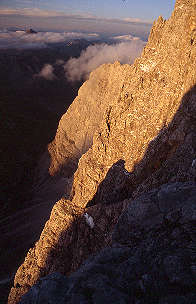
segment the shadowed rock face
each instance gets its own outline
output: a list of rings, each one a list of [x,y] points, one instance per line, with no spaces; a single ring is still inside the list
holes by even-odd
[[[30,291],[30,296],[35,297],[36,291],[44,300],[45,294],[44,289],[51,285],[51,293],[56,293],[56,286],[64,285],[65,291],[64,295],[59,294],[58,303],[101,303],[130,303],[170,303],[174,302],[192,303],[195,298],[195,288],[193,284],[195,277],[195,235],[194,231],[195,219],[195,205],[196,113],[196,33],[194,26],[196,7],[195,1],[178,0],[170,19],[166,21],[160,17],[153,26],[148,43],[141,56],[132,66],[116,64],[104,65],[92,72],[90,78],[81,88],[78,96],[60,122],[54,142],[49,146],[50,162],[50,173],[68,176],[77,168],[74,178],[70,200],[63,199],[56,203],[52,211],[51,216],[34,248],[30,250],[24,262],[16,273],[14,284],[9,297],[9,303],[18,303],[22,295],[28,291],[31,286],[47,275],[56,272],[70,276],[68,280],[56,274],[43,279]],[[95,257],[90,258],[77,272],[73,274],[88,256],[95,253],[105,246],[110,246]],[[90,228],[83,213],[87,213],[93,218],[94,228]],[[34,303],[30,298],[24,297],[23,303]],[[77,164],[78,158],[85,152]]]
[[[159,188],[143,195],[130,203],[128,208],[122,213],[117,224],[114,229],[112,244],[97,255],[88,259],[79,270],[68,278],[58,273],[53,273],[42,279],[22,298],[20,304],[37,303],[85,303],[161,303],[194,303],[196,299],[196,289],[195,285],[196,273],[196,248],[195,243],[196,233],[194,228],[196,221],[196,184],[191,183],[178,183],[166,184]]]

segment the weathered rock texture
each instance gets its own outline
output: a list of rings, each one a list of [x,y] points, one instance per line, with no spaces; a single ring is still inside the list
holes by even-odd
[[[92,144],[93,136],[95,132],[98,128],[109,105],[113,106],[118,103],[126,74],[126,66],[122,66],[117,63],[116,64],[104,65],[91,73],[89,80],[85,82],[79,90],[78,95],[66,113],[61,118],[54,141],[49,145],[48,150],[50,157],[49,171],[51,175],[60,174],[64,176],[71,176],[76,169],[78,161],[82,154],[86,152]],[[124,69],[124,75],[122,78],[123,72]]]
[[[196,58],[196,1],[178,0],[170,20],[165,21],[160,16],[153,26],[148,43],[141,56],[130,66],[117,63],[102,66],[92,73],[89,80],[80,89],[79,95],[60,122],[56,137],[49,149],[51,157],[51,175],[63,169],[62,173],[68,176],[77,166],[77,160],[83,152],[88,151],[80,158],[74,179],[70,201],[63,199],[54,206],[50,219],[46,224],[39,241],[29,252],[23,265],[18,269],[8,303],[17,303],[22,295],[40,278],[55,271],[68,274],[77,269],[85,258],[111,242],[111,233],[123,209],[129,204],[131,212],[137,212],[134,226],[125,221],[121,240],[117,239],[118,243],[124,244],[124,237],[128,236],[128,247],[122,255],[133,259],[130,269],[138,268],[143,258],[145,267],[155,264],[155,270],[133,270],[133,292],[133,299],[142,298],[146,283],[149,287],[153,281],[159,285],[155,292],[155,299],[165,280],[165,276],[168,268],[169,287],[167,295],[178,293],[180,286],[190,284],[190,289],[184,289],[184,294],[192,293],[191,276],[186,276],[187,283],[180,277],[182,261],[187,261],[185,251],[177,252],[170,257],[174,245],[172,240],[169,220],[163,210],[171,205],[176,212],[180,212],[178,198],[171,199],[172,191],[167,199],[156,202],[159,190],[153,190],[168,182],[173,188],[172,183],[194,181],[196,177]],[[186,236],[192,247],[191,231],[195,220],[194,216],[188,219],[189,231],[182,227],[176,233],[177,246],[182,238],[181,248],[186,248]],[[143,194],[151,190],[156,192],[156,196],[149,205],[144,204],[148,197]],[[96,225],[92,229],[85,221],[84,212],[90,213]],[[190,202],[188,197],[194,184],[189,184],[191,188],[184,192],[188,194],[180,203],[181,208]],[[121,249],[117,249],[115,265],[121,263]],[[108,260],[101,261],[106,264],[113,258],[112,249],[108,249]],[[136,211],[131,209],[136,203],[131,200],[142,194],[142,198],[138,199]],[[95,304],[97,298],[102,297],[100,292],[92,298]],[[174,279],[172,272],[177,267],[179,272]],[[115,297],[114,290],[107,288],[110,295]],[[177,184],[178,190],[180,186],[186,190],[186,184]],[[131,296],[123,298],[122,303],[130,300]],[[111,276],[117,276],[111,265]],[[152,255],[158,242],[157,255]],[[69,298],[70,303],[79,303],[75,299]],[[103,282],[108,286],[108,278],[103,278]],[[159,303],[171,303],[170,298]],[[166,269],[157,273],[158,266]],[[73,288],[77,295],[78,282]],[[190,272],[190,265],[186,264],[186,271]],[[145,278],[145,273],[149,274],[151,279]],[[134,227],[139,230],[134,236]],[[145,298],[137,303],[145,303]],[[192,211],[194,203],[191,198]],[[87,280],[83,284],[88,287]],[[143,277],[139,280],[138,273]],[[166,218],[164,221],[162,212]]]
[[[114,230],[112,246],[104,249],[97,256],[89,258],[78,271],[67,278],[58,273],[54,273],[44,278],[30,290],[28,294],[23,297],[21,304],[35,303],[39,304],[46,303],[74,303],[130,303],[145,304],[149,303],[166,304],[180,303],[193,304],[196,300],[196,288],[195,284],[196,274],[196,233],[195,229],[196,217],[196,190],[195,183],[175,183],[167,184],[140,197],[130,203],[128,208],[121,216]]]

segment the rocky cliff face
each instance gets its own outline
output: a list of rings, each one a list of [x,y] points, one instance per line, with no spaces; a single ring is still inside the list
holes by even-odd
[[[164,185],[130,202],[129,206],[122,214],[114,230],[112,246],[106,248],[94,257],[89,258],[76,273],[72,274],[68,278],[56,272],[41,279],[22,299],[21,304],[38,303],[59,303],[132,303],[145,304],[149,303],[167,304],[177,303],[188,304],[195,303],[196,297],[195,279],[196,275],[196,268],[195,263],[196,259],[195,232],[194,226],[196,217],[195,208],[196,191],[195,183],[174,183]]]
[[[195,256],[191,254],[195,251],[193,230],[195,218],[194,211],[188,216],[188,210],[195,210],[194,198],[189,208],[182,212],[183,206],[190,203],[188,198],[195,186],[196,170],[196,85],[196,2],[192,0],[178,0],[171,18],[166,21],[160,17],[154,24],[147,44],[141,56],[130,66],[117,63],[102,66],[92,73],[89,80],[82,86],[77,97],[65,115],[61,119],[55,140],[49,147],[50,161],[50,173],[54,175],[59,173],[69,177],[76,170],[72,187],[70,200],[62,199],[54,206],[51,216],[34,248],[30,249],[25,261],[16,274],[14,284],[9,297],[9,303],[17,303],[23,294],[42,277],[55,271],[68,275],[77,269],[89,255],[96,252],[106,245],[114,247],[115,241],[135,260],[137,249],[139,258],[146,257],[149,245],[149,259],[153,250],[158,250],[158,255],[153,256],[149,265],[156,265],[154,274],[146,270],[148,263],[147,258],[141,274],[143,281],[138,280],[137,270],[134,273],[133,286],[140,285],[139,296],[125,298],[123,304],[132,299],[137,300],[143,298],[139,303],[148,303],[143,294],[146,284],[150,287],[150,283],[144,283],[146,273],[153,280],[164,281],[165,276],[171,279],[168,293],[178,293],[185,279],[178,274],[192,271],[190,276],[186,276],[190,288],[184,287],[182,297],[189,293],[190,298],[196,294],[191,281],[195,275]],[[182,266],[185,252],[181,250],[171,258],[173,236],[177,243],[182,239],[184,249],[186,245],[186,237],[191,249],[187,253],[185,268],[173,278],[171,269]],[[112,244],[112,230],[122,224],[121,212],[129,206],[124,216],[124,228],[114,235]],[[185,192],[179,202],[175,191],[182,188]],[[186,219],[180,227],[177,223],[181,216]],[[130,264],[131,268],[140,266],[139,262]],[[117,255],[117,264],[121,262],[120,251]],[[166,193],[159,203],[161,191]],[[110,263],[111,254],[109,260],[105,257],[103,263]],[[167,190],[157,190],[164,184]],[[170,298],[159,303],[171,303]],[[157,195],[146,194],[150,191],[155,191]],[[167,253],[162,249],[167,245],[169,249]],[[159,266],[166,269],[157,273]],[[160,238],[164,234],[167,244]],[[79,302],[69,298],[71,304]],[[73,286],[73,290],[78,294],[77,288]],[[131,247],[130,251],[126,251],[126,246]],[[128,235],[125,242],[123,234]],[[150,230],[144,230],[150,224]],[[154,245],[159,242],[159,249]],[[184,238],[180,238],[184,230]],[[149,295],[149,303],[153,302]],[[134,215],[134,225],[131,219]],[[170,224],[175,219],[175,225]],[[190,228],[185,230],[183,225]],[[77,287],[78,281],[74,279]],[[154,223],[155,213],[157,217]],[[189,258],[191,263],[186,262]]]
[[[73,174],[73,170],[76,170],[78,160],[82,154],[86,152],[92,144],[94,133],[99,127],[106,111],[109,105],[113,106],[113,105],[117,104],[120,99],[121,91],[126,75],[126,66],[122,66],[117,63],[116,64],[104,65],[91,73],[90,79],[83,84],[78,93],[78,95],[66,113],[61,119],[59,125],[55,139],[49,146],[50,164],[49,169],[50,175],[60,174],[65,176],[69,176]]]

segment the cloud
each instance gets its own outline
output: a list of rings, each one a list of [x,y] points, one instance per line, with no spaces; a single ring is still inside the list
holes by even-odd
[[[70,18],[93,19],[97,17],[91,14],[79,14],[81,15],[73,14],[68,14],[62,11],[46,10],[41,9],[37,8],[19,8],[21,9],[5,7],[0,9],[0,15],[14,15],[23,16],[42,17],[66,17]]]
[[[102,44],[98,44],[91,46],[89,46],[86,50],[81,52],[80,58],[72,58],[66,63],[64,67],[66,74],[67,79],[72,82],[81,80],[82,79],[87,79],[91,71],[93,70],[102,64],[107,63],[113,63],[118,60],[120,63],[125,64],[125,63],[129,64],[133,63],[134,59],[139,56],[145,44],[142,40],[138,39],[139,40],[134,40],[127,42],[123,42],[113,45]]]
[[[62,12],[52,11],[46,10],[42,10],[38,8],[22,8],[18,9],[8,8],[2,8],[0,11],[0,15],[11,15],[28,16],[45,17],[52,17],[61,16],[65,16],[66,14]]]
[[[127,22],[142,22],[142,20],[138,18],[124,18],[123,20]]]
[[[61,33],[53,32],[39,32],[36,34],[28,34],[24,31],[17,31],[13,32],[4,30],[0,32],[0,48],[33,48],[46,47],[48,43],[52,43],[63,42],[67,40],[74,39],[78,39],[82,38],[89,39],[95,39],[99,37],[99,35],[94,33],[88,33],[66,32]]]
[[[54,70],[53,66],[49,64],[45,64],[43,68],[42,69],[39,74],[35,75],[36,76],[45,78],[47,80],[54,80],[56,77],[53,72]]]
[[[140,38],[139,37],[135,37],[131,35],[121,35],[119,36],[115,36],[111,38],[114,40],[123,41],[127,41],[140,40]]]
[[[33,7],[31,8],[21,8],[19,9],[17,8],[1,7],[0,11],[0,15],[8,16],[15,15],[19,16],[40,17],[47,17],[45,18],[52,17],[64,17],[77,20],[83,19],[86,20],[93,20],[102,22],[115,23],[135,23],[142,24],[146,23],[148,24],[152,24],[152,20],[144,20],[137,18],[105,18],[93,15],[90,13],[73,14],[69,14],[63,11],[45,10]]]
[[[105,18],[87,13],[71,13],[70,10],[62,11],[49,10],[45,10],[37,8],[25,8],[15,9],[7,7],[1,7],[0,12],[0,28],[11,27],[21,27],[25,28],[29,26],[29,24],[36,29],[48,30],[63,31],[65,30],[70,32],[72,31],[77,32],[78,30],[81,32],[92,32],[108,34],[127,34],[131,33],[142,38],[142,39],[146,39],[149,33],[152,23],[143,20],[132,18]]]
[[[57,66],[60,66],[65,64],[65,61],[61,59],[57,59],[55,63]]]
[[[149,24],[147,23],[152,24],[152,20],[144,20],[137,18],[123,18],[122,20],[126,22],[135,23],[146,23]]]

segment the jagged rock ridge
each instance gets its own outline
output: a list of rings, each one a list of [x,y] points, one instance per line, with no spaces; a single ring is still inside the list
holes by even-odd
[[[58,273],[53,273],[44,278],[30,290],[30,292],[22,299],[21,304],[34,303],[136,303],[140,304],[153,303],[165,304],[168,303],[195,303],[196,297],[195,279],[196,273],[196,252],[195,240],[196,234],[194,228],[196,216],[196,210],[195,206],[196,192],[195,183],[171,183],[163,186],[150,192],[131,202],[128,208],[121,216],[114,230],[112,247],[103,249],[96,257],[89,258],[79,270],[68,278]]]
[[[55,174],[63,167],[62,174],[66,174],[66,168],[70,169],[68,176],[77,167],[77,160],[89,147],[89,150],[79,159],[78,168],[75,174],[70,201],[63,199],[54,206],[50,219],[46,224],[39,241],[29,252],[23,265],[18,269],[13,287],[10,294],[9,303],[16,303],[25,292],[42,277],[55,271],[67,274],[77,269],[85,258],[92,253],[97,251],[106,245],[111,245],[111,235],[120,215],[125,208],[134,204],[133,198],[137,198],[141,206],[149,197],[148,191],[159,187],[164,184],[168,183],[171,190],[162,202],[163,206],[169,204],[173,200],[177,205],[173,208],[177,215],[181,211],[183,205],[189,202],[188,198],[192,188],[184,191],[188,194],[178,208],[177,197],[171,193],[176,182],[186,182],[195,180],[196,137],[195,133],[196,101],[196,73],[195,69],[196,59],[196,5],[195,1],[178,0],[170,20],[165,21],[160,17],[153,26],[148,43],[141,56],[132,66],[117,63],[102,66],[92,73],[89,80],[82,87],[77,98],[60,122],[55,141],[49,148],[51,159],[51,174]],[[169,247],[171,238],[167,233],[168,225],[162,226],[162,220],[159,216],[157,225],[163,228],[160,230],[152,226],[151,237],[146,238],[140,218],[139,207],[136,219],[139,236],[131,234],[133,225],[125,222],[125,231],[131,231],[127,241],[129,246],[133,246],[132,241],[139,238],[141,242],[139,247],[131,247],[129,254],[133,254],[134,250],[139,250],[141,256],[145,256],[146,243],[152,242],[152,246],[149,252],[153,251],[157,237],[160,241],[162,233],[168,235]],[[189,244],[195,253],[195,247],[192,241],[196,235],[190,234],[196,217],[191,215],[186,223],[190,229],[185,231],[185,235],[189,240]],[[83,215],[85,211],[93,217],[95,224],[93,230],[88,226]],[[186,252],[193,264],[192,274],[188,277],[188,283],[195,276],[194,267],[195,256],[188,251]],[[159,249],[166,264],[170,263],[169,256],[163,250],[162,244]],[[190,283],[190,289],[184,289],[183,298],[187,293],[194,297],[195,291]],[[183,251],[177,253],[174,265],[181,265],[178,254],[185,255]],[[183,284],[180,278],[177,282],[176,293]],[[93,111],[94,121],[88,118],[88,110]],[[99,105],[98,114],[94,111],[93,102]],[[156,198],[148,204],[151,211]],[[119,247],[127,245],[118,239]],[[175,279],[168,288],[174,288]],[[156,272],[159,281],[163,278],[160,271],[160,277]],[[176,184],[184,189],[186,184]],[[190,273],[190,265],[186,265],[186,269]],[[72,118],[76,120],[72,127],[71,122]],[[149,303],[142,300],[137,303]],[[163,265],[157,261],[155,265]],[[129,300],[125,296],[124,303]],[[81,112],[76,110],[78,105]],[[183,247],[186,243],[183,238]],[[191,210],[195,208],[194,202]],[[162,303],[168,303],[164,299]],[[142,194],[142,198],[138,198]]]

